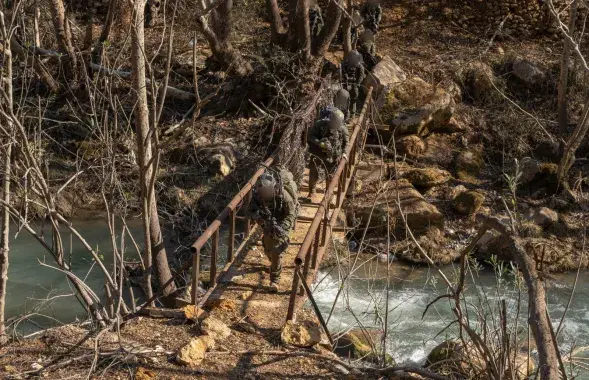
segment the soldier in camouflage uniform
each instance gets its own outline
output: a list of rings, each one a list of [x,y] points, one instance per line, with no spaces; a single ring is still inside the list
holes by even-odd
[[[364,28],[372,31],[375,36],[378,32],[379,25],[382,17],[382,9],[379,0],[366,0],[361,10],[361,14],[364,20]]]
[[[376,49],[373,32],[370,29],[366,29],[361,35],[359,39],[358,52],[362,55],[364,64],[367,71],[371,71],[378,62],[376,55]]]
[[[351,33],[351,41],[352,47],[356,46],[357,40],[358,42],[359,32],[359,28],[362,24],[363,23],[363,19],[361,15],[359,10],[355,9],[354,10],[351,17],[352,18]]]
[[[309,21],[310,25],[311,39],[314,40],[320,33],[324,25],[324,20],[323,20],[321,8],[319,6],[315,1],[311,1],[309,9]]]
[[[334,106],[338,109],[342,111],[344,115],[344,119],[347,121],[349,117],[350,99],[350,95],[348,91],[342,88],[336,92],[336,93],[334,97]]]
[[[365,69],[363,63],[362,55],[357,50],[351,50],[346,56],[340,67],[342,83],[343,88],[349,92],[351,105],[350,114],[353,115],[356,113],[356,105],[360,92],[360,87],[365,77]]]
[[[319,169],[324,168],[328,183],[330,174],[336,169],[340,159],[345,153],[349,140],[348,131],[345,124],[343,111],[331,106],[326,111],[327,117],[316,121],[308,134],[307,140],[311,156],[309,170],[309,197],[312,197],[315,192],[315,188],[319,178]]]
[[[270,292],[277,292],[282,269],[282,258],[288,247],[290,242],[289,234],[294,227],[298,211],[297,189],[291,172],[283,168],[278,168],[274,170],[267,170],[257,181],[254,188],[252,198],[247,211],[248,217],[262,227],[263,233],[262,242],[265,254],[271,262],[270,271]]]

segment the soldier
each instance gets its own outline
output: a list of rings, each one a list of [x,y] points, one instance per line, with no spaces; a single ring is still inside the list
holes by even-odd
[[[262,228],[263,233],[262,242],[265,254],[271,262],[270,271],[270,285],[269,290],[275,294],[278,290],[279,282],[282,270],[282,258],[290,243],[289,235],[294,226],[298,211],[297,189],[292,174],[284,168],[278,168],[273,170],[269,169],[259,177],[255,185],[252,198],[247,213],[250,219],[259,224]]]
[[[343,112],[335,107],[329,106],[324,113],[328,117],[317,120],[309,132],[307,139],[311,156],[309,170],[309,199],[315,194],[315,188],[319,178],[319,171],[320,167],[325,169],[327,179],[332,174],[338,164],[340,159],[345,153],[349,139],[348,131],[345,124]]]
[[[334,105],[335,107],[343,112],[345,120],[347,121],[349,117],[350,95],[348,91],[342,88],[340,88],[336,93],[334,97]]]
[[[361,14],[364,19],[364,29],[370,29],[375,35],[378,33],[378,29],[382,16],[382,9],[379,0],[366,0],[361,10]]]
[[[372,70],[378,62],[376,55],[376,49],[374,39],[374,33],[370,29],[366,29],[361,35],[359,40],[360,42],[358,46],[358,52],[362,55],[364,64],[368,71]]]
[[[362,25],[363,19],[359,11],[360,10],[355,9],[354,10],[351,17],[352,18],[351,33],[351,43],[353,47],[356,46],[357,40],[358,42],[359,32],[359,27]]]
[[[312,0],[309,9],[309,21],[310,25],[311,39],[314,40],[320,33],[324,25],[324,20],[323,20],[321,8],[319,6],[316,1]]]
[[[349,92],[351,107],[350,114],[353,115],[356,113],[356,105],[360,92],[360,87],[365,77],[365,74],[362,56],[358,51],[352,49],[345,57],[341,65],[341,76],[343,88]]]

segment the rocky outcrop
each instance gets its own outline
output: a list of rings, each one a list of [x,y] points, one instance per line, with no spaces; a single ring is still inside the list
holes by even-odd
[[[433,168],[426,168],[422,169],[412,169],[404,173],[403,176],[406,179],[414,186],[420,188],[428,188],[441,185],[447,183],[451,178],[451,174],[445,170]]]
[[[357,231],[362,231],[368,227],[368,235],[375,234],[380,236],[386,232],[394,233],[404,237],[404,232],[405,227],[402,216],[396,204],[397,195],[409,227],[415,234],[421,234],[431,227],[443,228],[444,218],[435,206],[426,201],[422,195],[405,179],[388,182],[385,191],[378,191],[378,184],[365,184],[361,192],[354,198],[349,199],[346,207],[348,222],[351,226],[356,226]]]
[[[454,112],[454,101],[452,95],[441,88],[433,86],[417,77],[412,77],[387,89],[387,93],[383,95],[381,114],[385,123],[389,126],[389,130],[398,135],[425,135],[448,123]]]
[[[373,94],[376,100],[385,93],[387,92],[390,87],[406,80],[407,77],[404,71],[388,56],[384,56],[382,59],[372,70],[366,77],[363,83],[363,87],[367,89],[373,86]]]
[[[321,331],[318,324],[309,320],[305,320],[299,322],[287,321],[281,333],[281,339],[284,344],[299,347],[311,347],[321,342]]]
[[[191,367],[198,367],[203,360],[204,360],[206,351],[214,348],[215,344],[214,340],[208,336],[201,336],[194,338],[188,343],[179,349],[176,355],[176,360],[179,364]]]

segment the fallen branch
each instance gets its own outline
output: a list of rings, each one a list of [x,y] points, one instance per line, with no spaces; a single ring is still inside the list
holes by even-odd
[[[124,79],[129,80],[131,79],[132,73],[131,71],[127,71],[111,69],[94,63],[88,63],[89,67],[94,71],[101,73],[108,76],[117,76]],[[175,87],[167,86],[166,97],[174,98],[179,100],[190,101],[194,101],[196,98],[195,94],[175,88]],[[149,89],[151,82],[150,78],[146,78],[146,84]]]

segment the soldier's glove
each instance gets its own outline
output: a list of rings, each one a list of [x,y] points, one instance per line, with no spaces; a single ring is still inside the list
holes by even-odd
[[[330,142],[328,141],[322,141],[320,144],[320,146],[323,152],[328,152],[332,150],[332,147]]]

